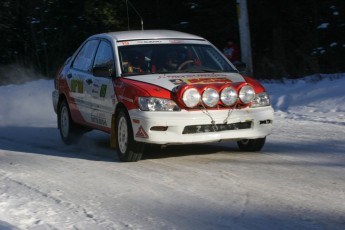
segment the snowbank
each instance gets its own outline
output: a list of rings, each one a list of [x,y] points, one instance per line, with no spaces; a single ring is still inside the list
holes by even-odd
[[[277,116],[282,116],[293,119],[303,119],[336,123],[345,123],[345,95],[344,91],[345,81],[345,74],[324,74],[320,75],[309,76],[298,80],[284,80],[284,83],[271,83],[263,83],[271,96],[273,106]]]

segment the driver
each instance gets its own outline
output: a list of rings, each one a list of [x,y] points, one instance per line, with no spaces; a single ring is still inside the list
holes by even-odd
[[[162,71],[173,71],[177,70],[178,67],[177,54],[176,52],[171,52],[167,54],[166,54],[164,58],[163,64]]]

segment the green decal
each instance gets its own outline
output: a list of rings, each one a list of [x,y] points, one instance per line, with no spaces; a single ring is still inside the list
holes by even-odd
[[[101,88],[100,93],[100,97],[105,97],[107,89],[107,85],[102,85]]]
[[[72,92],[83,93],[83,81],[81,80],[77,80],[73,79],[72,81],[71,79],[71,90]]]

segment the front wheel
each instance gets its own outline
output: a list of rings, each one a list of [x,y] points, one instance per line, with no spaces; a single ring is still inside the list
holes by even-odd
[[[58,110],[58,126],[60,133],[60,135],[63,141],[66,145],[69,145],[76,141],[82,135],[80,131],[78,130],[71,117],[69,108],[67,103],[64,99],[61,103]]]
[[[254,139],[245,139],[238,141],[237,140],[237,144],[240,150],[243,151],[249,151],[251,152],[260,151],[263,147],[265,143],[266,137],[262,138]]]
[[[126,110],[121,110],[118,114],[116,118],[116,135],[117,140],[116,142],[118,155],[121,161],[131,162],[135,162],[140,160],[142,156],[144,149],[144,143],[138,142],[135,141],[133,135],[133,130],[130,121],[129,117],[125,111]]]

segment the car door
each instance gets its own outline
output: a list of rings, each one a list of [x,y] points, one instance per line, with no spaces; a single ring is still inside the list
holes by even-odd
[[[67,75],[67,79],[70,89],[70,94],[72,98],[71,102],[75,104],[75,106],[71,108],[71,112],[79,115],[73,117],[79,118],[82,117],[79,122],[90,122],[91,105],[89,96],[87,92],[89,91],[92,86],[92,65],[93,61],[99,42],[100,41],[96,39],[86,41],[83,45],[79,50],[73,61],[70,69]]]
[[[109,128],[111,127],[111,117],[114,111],[117,100],[116,100],[112,77],[115,76],[115,64],[113,50],[111,43],[102,39],[96,53],[94,62],[93,67],[94,72],[92,86],[90,91],[90,95],[92,104],[91,113],[91,122],[96,125]],[[97,70],[101,70],[101,72],[97,72]]]

